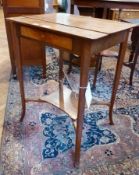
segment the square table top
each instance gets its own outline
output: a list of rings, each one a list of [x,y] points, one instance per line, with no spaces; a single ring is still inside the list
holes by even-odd
[[[79,16],[63,13],[53,13],[51,14],[46,14],[36,15],[24,16],[8,18],[8,20],[11,20],[17,23],[26,25],[30,26],[34,26],[38,28],[45,29],[58,32],[63,33],[74,36],[84,38],[93,40],[101,38],[111,34],[126,30],[136,26],[135,24],[125,23],[127,22],[121,22],[103,19],[96,18],[83,16]]]

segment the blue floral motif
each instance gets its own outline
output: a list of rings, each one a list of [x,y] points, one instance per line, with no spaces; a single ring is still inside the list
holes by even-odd
[[[74,135],[75,137],[73,125],[71,125],[71,120],[67,115],[63,115],[57,116],[53,114],[49,113],[42,113],[40,118],[41,122],[44,126],[43,134],[46,138],[45,145],[42,153],[43,159],[49,158],[53,158],[57,156],[58,154],[59,153],[64,152],[71,148],[74,144],[73,145]]]
[[[47,113],[42,113],[40,119],[41,122],[44,127],[43,132],[44,137],[46,137],[46,139],[42,153],[43,159],[56,157],[58,154],[66,151],[71,148],[75,145],[75,134],[74,127],[73,127],[71,119],[66,115],[56,115],[51,113],[45,112]],[[95,145],[99,145],[108,144],[115,142],[117,138],[115,134],[114,134],[109,130],[105,128],[105,129],[97,125],[98,120],[99,120],[103,119],[107,117],[107,112],[105,111],[100,111],[102,112],[89,113],[85,115],[84,119],[83,132],[83,136],[81,148],[84,150],[86,150],[90,148]]]
[[[114,134],[109,130],[105,128],[103,128],[97,125],[97,123],[98,121],[107,117],[107,111],[102,111],[100,112],[88,113],[84,118],[83,134],[83,138],[82,145],[83,150],[86,150],[95,145],[99,145],[108,144],[115,142],[117,139],[115,134]]]

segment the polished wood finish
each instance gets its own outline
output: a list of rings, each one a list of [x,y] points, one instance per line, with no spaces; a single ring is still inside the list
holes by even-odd
[[[124,60],[125,50],[127,42],[127,38],[129,31],[134,25],[125,23],[106,20],[67,14],[48,14],[46,15],[37,15],[26,17],[17,17],[8,19],[12,26],[15,39],[16,54],[16,58],[18,61],[18,73],[20,85],[20,89],[22,101],[22,115],[21,119],[22,121],[25,113],[26,100],[24,92],[23,76],[22,71],[21,47],[20,42],[20,38],[23,37],[29,38],[37,41],[46,43],[50,45],[50,46],[54,46],[62,50],[65,50],[71,53],[77,54],[81,57],[80,69],[81,67],[79,98],[78,106],[77,123],[76,137],[75,156],[75,166],[79,166],[80,156],[80,149],[82,132],[84,109],[85,111],[85,94],[88,81],[88,73],[91,56],[93,54],[100,53],[100,51],[110,47],[118,43],[121,43],[118,62],[116,72],[110,105],[110,112],[109,114],[110,124],[113,124],[112,116],[113,106],[119,81],[123,60]],[[65,40],[65,44],[62,42],[58,43],[54,36],[60,37],[61,41]],[[63,66],[62,60],[60,62],[60,70]],[[60,71],[60,77],[62,76],[61,69]],[[32,34],[31,36],[29,33],[30,29]],[[62,57],[59,58],[62,59]]]
[[[28,14],[40,14],[44,13],[44,1],[42,0],[3,0],[3,4],[4,16],[5,18],[14,16],[18,16]],[[41,44],[37,42],[26,38],[22,38],[21,41],[21,52],[23,59],[23,65],[42,65],[43,67],[43,75],[45,76],[46,69],[45,52],[45,45],[41,43]],[[16,64],[15,53],[17,51],[13,49],[14,41],[14,39],[12,35],[11,34],[11,30],[10,25],[7,20],[5,23],[6,24],[6,28],[8,41],[9,47],[10,57],[12,68],[13,75],[14,74],[16,74]]]

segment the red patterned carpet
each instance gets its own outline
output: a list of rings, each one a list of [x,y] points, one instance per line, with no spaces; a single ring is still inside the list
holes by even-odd
[[[56,107],[48,103],[28,103],[25,118],[22,124],[19,121],[21,107],[20,102],[19,88],[17,80],[11,79],[9,90],[4,127],[2,143],[1,157],[4,175],[75,175],[139,175],[139,70],[136,69],[134,77],[134,83],[133,87],[128,86],[125,80],[128,80],[129,71],[124,68],[123,71],[115,105],[113,116],[115,125],[111,127],[108,123],[108,113],[107,108],[102,107],[92,106],[85,112],[82,142],[81,161],[79,169],[75,169],[73,166],[75,139],[75,133],[72,121],[71,120],[68,115]],[[39,90],[42,85],[52,79],[58,80],[58,65],[57,58],[53,49],[48,48],[48,55],[49,63],[47,66],[47,78],[44,80],[41,79],[41,68],[24,69],[25,77],[26,96],[39,96],[40,91]],[[99,74],[95,92],[92,88],[92,93],[95,98],[100,98],[106,100],[110,99],[111,88],[113,76],[113,66],[116,60],[108,58],[107,61],[104,57],[102,69]],[[73,68],[72,73],[76,75],[80,73],[78,68]],[[93,71],[90,69],[90,84],[93,79]],[[67,81],[65,80],[64,84],[69,88]],[[105,62],[109,62],[110,68]],[[43,95],[47,96],[47,92]]]

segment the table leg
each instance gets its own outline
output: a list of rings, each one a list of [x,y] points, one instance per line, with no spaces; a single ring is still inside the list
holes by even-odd
[[[16,76],[16,68],[14,54],[13,44],[14,45],[12,38],[11,31],[10,22],[5,20],[6,30],[8,42],[9,49],[10,59],[12,71],[12,75],[14,79]]]
[[[80,85],[79,94],[78,107],[77,122],[76,137],[75,154],[75,162],[74,162],[76,167],[80,166],[79,165],[80,159],[80,152],[81,140],[82,134],[83,120],[85,105],[85,94],[88,81],[88,74],[90,63],[91,54],[90,53],[90,45],[87,43],[83,43],[81,49],[81,54],[80,71]]]
[[[19,29],[17,25],[15,24],[11,24],[12,32],[14,40],[14,49],[16,50],[16,54],[17,66],[18,70],[17,68],[17,74],[19,82],[20,89],[21,99],[22,110],[21,115],[20,121],[22,122],[25,114],[26,105],[25,100],[24,84],[23,81],[23,72],[22,67],[23,69],[21,54],[20,42]]]
[[[109,116],[110,124],[112,125],[114,124],[112,116],[114,103],[115,101],[116,94],[119,83],[121,73],[122,69],[122,67],[126,51],[127,46],[128,34],[129,33],[127,30],[125,41],[121,43],[120,42],[120,47],[118,59],[116,69],[114,80],[114,82],[113,86],[111,99],[109,112]]]
[[[63,51],[60,50],[59,53],[59,80],[62,81],[63,79],[64,74],[63,73]]]
[[[94,90],[96,88],[96,84],[98,72],[100,71],[102,61],[102,57],[100,53],[99,55],[96,56],[96,62],[94,75],[93,86]]]
[[[69,61],[69,67],[67,72],[69,75],[72,70],[72,64],[73,58],[73,54],[70,53],[70,54],[69,58],[70,56]]]
[[[46,76],[46,60],[45,47],[44,43],[42,43],[42,47],[44,50],[44,52],[42,54],[44,55],[41,57],[45,59],[42,59],[42,76],[45,80]]]
[[[59,53],[59,102],[60,108],[64,110],[64,96],[63,81],[64,76],[63,69],[63,51],[60,50]]]

